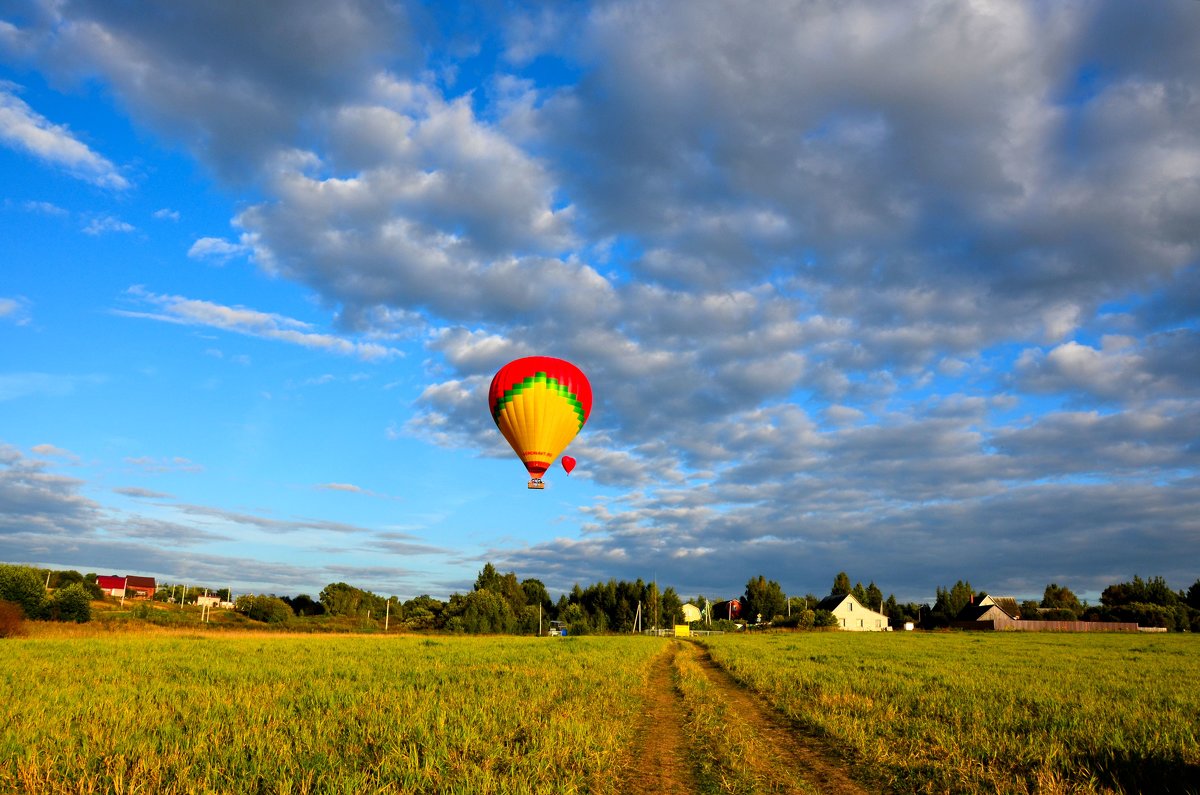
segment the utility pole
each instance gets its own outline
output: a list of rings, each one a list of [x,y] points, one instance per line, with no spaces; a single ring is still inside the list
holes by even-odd
[[[385,622],[385,633],[388,629],[390,620],[390,599],[388,599],[386,603]]]

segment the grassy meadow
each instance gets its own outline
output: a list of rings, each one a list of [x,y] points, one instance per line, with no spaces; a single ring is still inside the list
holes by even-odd
[[[634,760],[643,693],[651,664],[673,641],[639,637],[536,638],[289,634],[136,627],[131,623],[120,629],[63,628],[0,641],[0,793],[616,793]],[[818,735],[859,779],[898,792],[965,793],[1200,792],[1200,639],[1190,635],[1090,635],[1003,633],[830,633],[719,635],[704,639],[714,658],[809,735]],[[705,792],[776,792],[760,761],[773,755],[770,743],[734,709],[681,645],[674,687],[686,703],[685,748]]]
[[[872,778],[897,791],[947,793],[1200,792],[1200,639],[1192,635],[1017,633],[809,633],[711,637],[706,643],[716,661],[796,723],[829,739],[844,758],[869,770]]]
[[[157,632],[10,639],[0,642],[0,691],[6,694],[0,731],[0,792],[61,793],[392,793],[407,792],[490,793],[615,792],[636,720],[648,660],[662,650],[662,641],[646,638],[477,638],[247,635]]]

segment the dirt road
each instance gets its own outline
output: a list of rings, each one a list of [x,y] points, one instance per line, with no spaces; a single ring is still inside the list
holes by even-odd
[[[698,644],[673,641],[655,661],[647,687],[645,708],[634,759],[622,784],[622,793],[680,795],[703,792],[829,793],[833,795],[862,795],[875,791],[852,779],[849,769],[823,739],[804,732],[765,704],[758,695],[740,685]],[[723,732],[730,742],[706,742],[692,719],[699,711],[715,706],[721,711]],[[741,753],[729,753],[722,748],[731,744]],[[681,684],[690,671],[692,686]],[[695,687],[697,669],[701,688]]]

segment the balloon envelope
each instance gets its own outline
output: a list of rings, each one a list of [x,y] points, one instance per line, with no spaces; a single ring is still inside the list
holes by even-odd
[[[557,358],[536,356],[518,359],[507,364],[498,371],[492,380],[488,396],[490,410],[497,427],[524,464],[534,481],[538,481],[553,461],[578,433],[590,415],[592,396],[590,384],[581,370],[570,362]]]
[[[561,459],[561,463],[564,470],[569,475],[576,465],[576,460],[570,456],[563,456]]]

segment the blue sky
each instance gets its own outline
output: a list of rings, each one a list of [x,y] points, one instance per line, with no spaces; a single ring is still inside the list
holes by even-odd
[[[1063,2],[419,4],[218,2],[132,5],[44,0],[0,7],[0,560],[297,594],[340,580],[403,598],[468,589],[485,560],[561,591],[597,580],[655,578],[687,595],[731,596],[760,573],[794,593],[825,593],[838,570],[912,601],[960,578],[988,591],[1035,597],[1052,581],[1094,600],[1104,586],[1141,573],[1184,588],[1200,577],[1200,51],[1200,4]],[[535,493],[486,412],[486,384],[505,361],[533,353],[571,359],[589,375],[597,398],[589,424],[569,449],[579,468]]]

